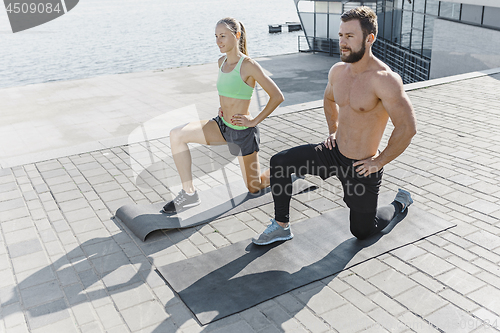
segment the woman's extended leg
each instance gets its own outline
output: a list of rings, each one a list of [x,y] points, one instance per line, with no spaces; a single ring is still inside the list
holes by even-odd
[[[193,122],[174,128],[170,133],[170,139],[172,155],[181,180],[184,191],[188,193],[193,193],[195,190],[192,180],[192,171],[191,167],[192,161],[187,143],[196,143],[210,145],[220,145],[227,144],[221,133],[217,124],[214,120],[203,120]]]
[[[250,193],[255,193],[266,187],[270,186],[270,171],[269,169],[260,174],[260,166],[258,156],[258,151],[251,154],[244,156],[238,156],[240,166],[245,183]]]

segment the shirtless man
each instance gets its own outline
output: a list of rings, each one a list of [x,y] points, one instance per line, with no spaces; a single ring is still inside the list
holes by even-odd
[[[377,200],[384,166],[398,156],[407,148],[416,132],[416,121],[411,103],[404,90],[401,78],[386,65],[372,54],[371,48],[377,34],[377,16],[370,8],[362,6],[346,12],[342,15],[339,33],[339,40],[342,62],[336,63],[330,70],[324,97],[324,110],[330,134],[321,144],[309,144],[292,148],[278,153],[271,158],[271,184],[275,208],[275,217],[265,231],[252,241],[258,245],[266,245],[276,241],[287,240],[293,237],[289,223],[289,212],[292,184],[291,173],[316,175],[324,179],[335,175],[340,179],[344,193],[344,201],[350,209],[350,229],[352,234],[359,239],[364,239],[379,232],[386,227],[395,216],[406,209],[413,202],[409,192],[400,189],[391,205],[377,207]],[[381,153],[378,148],[389,118],[395,126],[386,147]]]

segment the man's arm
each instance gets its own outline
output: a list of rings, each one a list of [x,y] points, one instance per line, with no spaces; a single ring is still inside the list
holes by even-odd
[[[416,120],[413,107],[404,89],[402,81],[398,74],[392,73],[386,79],[387,83],[380,85],[376,91],[390,117],[394,127],[386,147],[377,158],[380,164],[385,165],[393,160],[401,154],[409,145],[413,136],[417,133]]]
[[[413,136],[416,134],[416,119],[412,105],[404,89],[402,81],[398,74],[386,72],[376,79],[374,86],[375,92],[381,101],[392,122],[394,127],[386,147],[378,156],[354,163],[353,166],[360,166],[355,170],[362,175],[367,175],[377,171],[400,155],[409,145]]]
[[[328,83],[324,93],[324,111],[329,131],[329,136],[324,142],[327,147],[331,150],[335,145],[335,134],[337,130],[338,124],[338,115],[339,113],[338,106],[335,102],[333,90],[333,76],[334,66],[330,70],[328,77]]]

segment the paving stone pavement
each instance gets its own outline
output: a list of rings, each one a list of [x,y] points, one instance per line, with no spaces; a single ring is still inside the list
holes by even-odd
[[[408,91],[418,118],[418,134],[404,154],[386,166],[382,191],[395,191],[400,187],[408,189],[425,210],[455,223],[456,227],[390,252],[320,281],[307,285],[206,326],[200,326],[189,310],[155,271],[156,267],[205,253],[251,237],[265,228],[273,209],[270,204],[195,228],[153,232],[144,243],[128,231],[113,215],[117,208],[126,203],[155,203],[173,198],[180,184],[170,154],[168,137],[63,157],[0,170],[0,274],[1,332],[253,332],[500,332],[500,144],[500,73]],[[316,108],[270,117],[262,123],[261,164],[266,169],[270,156],[292,145],[322,141],[327,133],[322,108]],[[240,178],[239,165],[224,147],[208,147],[193,145],[195,185],[201,190]],[[293,197],[291,216],[294,223],[342,206],[342,191],[337,179],[307,178],[321,186],[319,190]],[[389,123],[382,145],[386,144],[392,127]]]
[[[2,102],[0,132],[0,168],[4,168],[25,164],[165,137],[172,128],[188,121],[213,118],[220,104],[216,90],[217,72],[217,62],[208,64],[123,74],[98,76],[79,80],[59,81],[0,89],[0,98]],[[286,99],[274,113],[275,114],[321,106],[317,101],[321,99],[326,85],[328,69],[340,59],[323,54],[298,53],[258,58],[259,63],[281,88]],[[260,112],[267,102],[268,96],[262,88],[257,85],[248,110],[253,114]]]

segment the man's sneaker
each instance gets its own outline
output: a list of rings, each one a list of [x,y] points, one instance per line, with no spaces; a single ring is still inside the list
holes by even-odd
[[[413,201],[409,192],[405,190],[399,189],[397,194],[394,200],[402,204],[403,208],[402,207],[402,212],[413,203]]]
[[[195,191],[193,195],[189,195],[183,190],[181,190],[175,199],[167,203],[163,208],[163,212],[168,214],[172,214],[180,212],[188,208],[193,207],[201,203],[198,193]]]
[[[277,241],[284,241],[292,239],[293,235],[291,231],[290,223],[286,229],[282,227],[273,219],[271,219],[271,223],[258,238],[252,238],[252,242],[257,245],[267,245]]]

